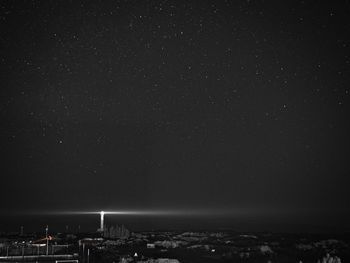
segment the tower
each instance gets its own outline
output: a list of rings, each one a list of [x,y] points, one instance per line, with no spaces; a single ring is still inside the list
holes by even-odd
[[[104,217],[105,213],[106,212],[102,211],[100,213],[100,231],[103,232],[104,230]]]

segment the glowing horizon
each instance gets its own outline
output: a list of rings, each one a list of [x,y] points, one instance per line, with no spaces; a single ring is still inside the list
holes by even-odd
[[[133,216],[212,216],[232,216],[253,215],[260,214],[258,215],[267,214],[284,213],[288,211],[286,211],[270,209],[241,207],[242,208],[233,208],[193,209],[139,209],[135,209],[129,210],[125,209],[115,210],[110,209],[92,210],[85,210],[47,211],[28,211],[18,212],[15,214],[46,215],[108,215]]]
[[[260,206],[262,207],[232,207],[210,208],[187,208],[169,209],[165,208],[151,209],[139,209],[135,208],[131,209],[105,209],[105,208],[97,210],[58,210],[34,211],[36,210],[28,211],[12,211],[0,214],[13,215],[99,215],[103,212],[104,215],[131,216],[191,216],[195,217],[196,216],[237,217],[247,216],[251,217],[262,216],[294,216],[296,213],[301,214],[307,214],[310,210],[300,208],[299,210],[292,210],[285,208],[280,208],[266,207]]]
[[[95,215],[99,214],[108,215],[141,215],[139,216],[146,215],[144,216],[153,215],[160,215],[158,216],[167,215],[180,215],[209,214],[213,213],[213,211],[205,210],[101,210],[99,211],[56,211],[46,212],[48,213],[42,212],[45,214],[69,215]]]

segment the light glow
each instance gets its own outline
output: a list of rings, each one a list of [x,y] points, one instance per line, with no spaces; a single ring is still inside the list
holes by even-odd
[[[118,210],[101,210],[89,211],[85,210],[55,211],[43,211],[17,212],[22,215],[24,214],[37,215],[99,215],[103,218],[105,215],[128,216],[179,216],[184,217],[207,216],[225,216],[223,217],[232,216],[236,217],[239,216],[266,215],[277,214],[275,213],[288,215],[291,211],[280,209],[277,211],[274,209],[261,207],[257,208],[253,207],[227,207],[225,208],[213,208],[209,209],[197,208],[192,209],[188,208],[182,209],[161,209],[163,208],[155,209],[138,209],[126,210],[122,209]]]
[[[250,214],[255,211],[248,209],[234,209],[236,210],[228,209],[175,209],[171,210],[167,209],[163,209],[147,210],[142,209],[138,210],[111,210],[89,211],[52,211],[43,214],[62,215],[100,215],[101,218],[105,215],[133,216],[195,216],[213,215],[217,216],[222,215],[237,215]]]

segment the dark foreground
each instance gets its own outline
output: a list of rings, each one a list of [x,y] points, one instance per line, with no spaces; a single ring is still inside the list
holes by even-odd
[[[350,262],[350,234],[283,234],[261,233],[239,233],[231,231],[209,232],[176,232],[168,231],[136,232],[132,233],[126,232],[114,232],[110,235],[95,233],[59,233],[46,237],[42,234],[29,234],[25,235],[15,234],[2,234],[0,244],[0,262],[57,262],[87,262],[151,262],[155,263],[200,262],[276,262],[331,263]],[[47,249],[47,238],[49,245]]]

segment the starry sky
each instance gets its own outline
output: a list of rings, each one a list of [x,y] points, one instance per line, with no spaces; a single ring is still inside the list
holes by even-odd
[[[1,159],[1,212],[36,210],[40,211],[59,210],[113,208],[222,209],[227,212],[248,211],[255,217],[263,214],[271,219],[286,213],[291,221],[301,217],[308,223],[318,220],[336,224],[350,217],[350,211],[347,202],[349,198],[350,129],[349,125],[350,41],[350,1],[173,1],[169,0],[121,1],[33,1],[0,2],[1,37],[0,139]]]

